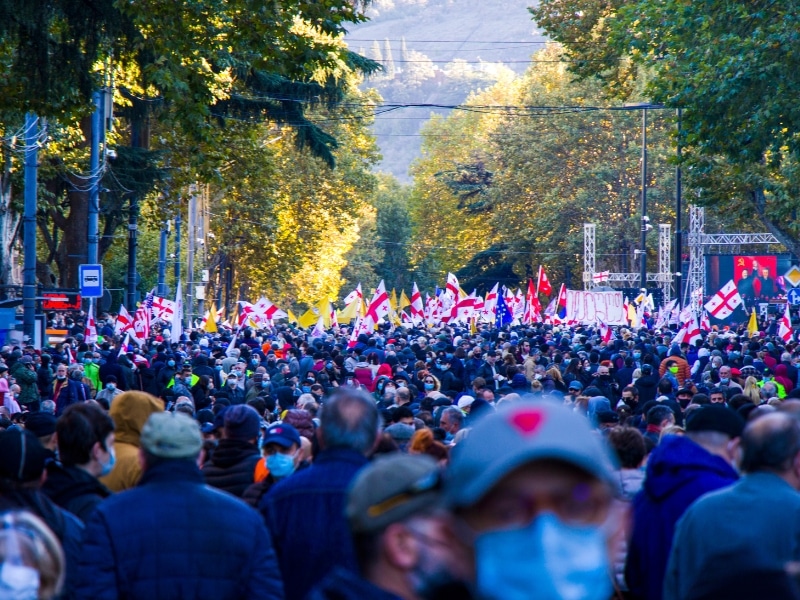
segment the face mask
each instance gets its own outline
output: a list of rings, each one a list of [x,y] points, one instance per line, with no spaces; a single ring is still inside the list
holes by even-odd
[[[424,383],[424,388],[429,391],[434,389],[434,384],[432,383]]]
[[[100,476],[103,477],[109,475],[113,469],[115,465],[115,453],[112,447],[109,453],[110,457],[108,462],[102,465],[102,470]]]
[[[0,597],[12,600],[35,600],[39,597],[38,593],[40,585],[40,577],[37,570],[27,566],[14,564],[5,561],[0,568]]]
[[[168,366],[171,367],[175,367],[175,363],[176,364],[174,360],[169,360],[167,363]]]
[[[230,379],[230,377],[227,381],[227,382],[230,387],[234,387],[237,385],[238,381],[237,379]]]
[[[92,364],[92,359],[90,358],[84,358],[83,362],[85,363],[83,364],[89,365],[87,364]]]
[[[722,385],[728,384],[730,380],[727,378],[720,378],[720,384],[724,384]]]
[[[290,475],[295,471],[294,458],[295,456],[277,453],[266,457],[266,463],[267,467],[272,475],[277,478],[282,478]]]
[[[453,354],[451,353],[446,353],[445,355],[447,359],[451,359],[453,358]]]
[[[116,389],[116,384],[112,383],[110,383],[106,386],[108,390],[113,391]]]
[[[264,388],[268,388],[270,384],[270,382],[268,381],[262,381],[261,383],[261,387]]]
[[[213,368],[217,371],[221,371],[222,370],[222,366],[221,365],[217,365]]]
[[[537,380],[541,380],[542,379],[542,375],[541,374],[537,374],[533,377]]]
[[[60,374],[59,374],[55,377],[59,380],[63,380],[62,381],[66,379],[66,375]]]
[[[609,375],[600,375],[599,378],[602,381],[609,381],[611,378],[611,376]]]
[[[679,369],[678,368],[677,366],[671,366],[670,368],[669,366],[669,371],[673,374],[677,374]]]
[[[397,389],[393,386],[387,386],[384,391],[394,391]]]
[[[311,390],[310,386],[302,386],[302,389],[303,393],[310,393],[311,391]]]
[[[605,537],[600,526],[565,525],[553,514],[541,514],[528,527],[488,532],[478,537],[476,541],[477,581],[479,591],[488,598],[502,598],[506,600],[524,600],[530,598],[534,588],[536,600],[603,600],[610,597],[612,591]]]
[[[639,360],[641,357],[641,353],[636,352],[636,353],[633,354],[633,358],[636,360]]]

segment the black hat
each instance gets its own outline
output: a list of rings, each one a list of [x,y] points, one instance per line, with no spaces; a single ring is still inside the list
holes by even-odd
[[[44,470],[46,460],[48,456],[48,452],[31,431],[16,429],[10,429],[0,433],[0,476],[21,483],[33,481],[41,477]]]
[[[39,438],[51,435],[55,432],[57,419],[53,414],[43,411],[29,412],[24,422],[25,428]]]
[[[732,438],[740,437],[743,431],[746,422],[740,416],[724,406],[718,405],[704,405],[703,407],[692,412],[687,419],[686,424],[686,432],[717,432],[725,434]]]

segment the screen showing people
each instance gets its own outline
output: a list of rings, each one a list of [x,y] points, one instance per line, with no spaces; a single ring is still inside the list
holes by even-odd
[[[734,281],[740,294],[745,300],[770,300],[784,291],[776,280],[777,264],[777,256],[734,256]]]

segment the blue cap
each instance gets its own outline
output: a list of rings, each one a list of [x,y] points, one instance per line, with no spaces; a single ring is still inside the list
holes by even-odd
[[[301,446],[300,436],[296,428],[287,423],[277,423],[272,425],[267,429],[262,442],[263,446],[274,443],[284,448],[289,448],[293,445]]]

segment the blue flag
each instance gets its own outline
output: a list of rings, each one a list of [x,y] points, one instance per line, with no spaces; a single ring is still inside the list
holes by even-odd
[[[496,309],[496,319],[495,326],[499,328],[512,322],[513,316],[509,310],[502,294],[498,294],[498,297]]]

